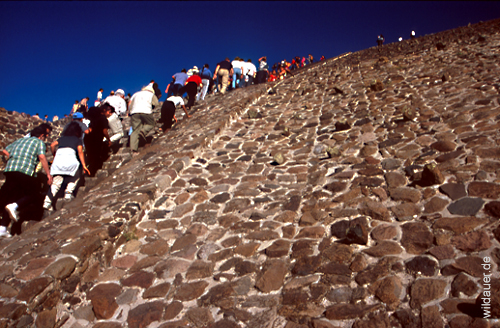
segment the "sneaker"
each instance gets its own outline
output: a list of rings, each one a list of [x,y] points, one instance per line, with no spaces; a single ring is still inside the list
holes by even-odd
[[[17,222],[19,218],[18,215],[19,213],[17,209],[18,206],[17,203],[12,203],[5,206],[5,207],[12,221]]]
[[[74,197],[71,193],[66,193],[64,199],[66,201],[70,201],[75,198]]]
[[[51,209],[52,205],[51,202],[44,202],[43,208],[47,210]]]
[[[10,233],[7,231],[6,227],[2,226],[0,226],[0,238],[3,237],[8,238],[12,237]]]

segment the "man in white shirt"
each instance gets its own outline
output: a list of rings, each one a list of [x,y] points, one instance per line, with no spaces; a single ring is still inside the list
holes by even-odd
[[[107,131],[110,137],[110,142],[115,143],[121,139],[124,135],[123,127],[120,119],[116,113],[116,111],[112,105],[108,106],[104,113],[108,121],[109,126],[111,131]]]
[[[256,69],[255,65],[251,62],[251,59],[248,59],[247,62],[242,63],[243,65],[242,70],[243,68],[242,77],[242,83],[241,87],[245,87],[253,84],[253,80],[256,73]]]
[[[147,135],[155,126],[155,121],[152,112],[153,108],[158,105],[158,99],[155,94],[153,88],[148,86],[143,88],[142,90],[134,94],[131,99],[129,104],[131,120],[131,124],[133,131],[130,137],[130,148],[137,154],[139,145],[139,137],[145,139]]]
[[[124,117],[126,114],[127,110],[127,106],[125,101],[124,98],[125,95],[123,90],[122,89],[118,89],[115,93],[115,95],[109,96],[105,99],[104,103],[108,103],[109,104],[115,109],[115,113],[120,117]]]

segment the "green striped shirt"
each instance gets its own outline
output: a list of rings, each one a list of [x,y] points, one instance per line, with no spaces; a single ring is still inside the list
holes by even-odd
[[[38,155],[45,155],[45,143],[39,139],[34,137],[30,137],[28,138],[21,138],[15,141],[6,147],[6,149],[9,153],[9,158],[4,172],[15,171],[23,173],[32,177],[39,160]]]

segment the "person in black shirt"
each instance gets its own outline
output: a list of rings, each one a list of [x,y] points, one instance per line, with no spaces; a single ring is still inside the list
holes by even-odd
[[[85,135],[84,140],[90,176],[94,176],[98,169],[102,167],[103,159],[102,161],[103,149],[103,139],[106,138],[108,146],[112,145],[108,132],[109,126],[105,113],[109,110],[110,105],[107,103],[99,107],[91,107],[88,111],[88,117],[90,121],[89,129],[89,133]]]
[[[219,63],[218,63],[214,73],[214,78],[215,80],[217,76],[220,76],[219,82],[221,80],[219,87],[220,89],[221,94],[224,94],[228,85],[230,74],[232,77],[233,73],[233,68],[229,58],[227,58]]]

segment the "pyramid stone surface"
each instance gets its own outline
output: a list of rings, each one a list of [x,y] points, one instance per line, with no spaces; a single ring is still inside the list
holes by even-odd
[[[490,327],[497,322],[485,320],[480,306],[485,274],[491,274],[491,317],[499,318],[499,249],[500,139],[500,19],[333,58],[304,68],[288,80],[240,89],[197,105],[192,119],[183,120],[166,134],[156,134],[152,143],[133,159],[124,149],[114,156],[76,199],[42,221],[24,223],[22,235],[0,240],[0,327],[301,327]],[[15,115],[2,112],[2,120],[16,130]]]

